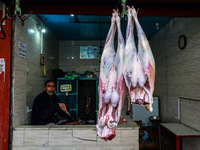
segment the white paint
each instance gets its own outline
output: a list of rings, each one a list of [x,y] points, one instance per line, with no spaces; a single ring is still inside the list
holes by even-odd
[[[5,81],[5,62],[4,58],[0,58],[0,73],[1,75],[4,71],[4,83]]]

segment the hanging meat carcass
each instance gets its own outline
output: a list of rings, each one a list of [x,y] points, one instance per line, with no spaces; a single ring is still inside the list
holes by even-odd
[[[127,26],[125,54],[124,71],[124,76],[126,84],[127,85],[132,104],[140,104],[149,106],[149,111],[153,111],[152,105],[153,101],[153,96],[155,76],[155,66],[154,57],[153,57],[149,43],[146,37],[138,20],[136,11],[134,7],[131,8],[127,7],[128,9],[128,22]],[[137,29],[138,43],[138,52],[137,50],[134,39],[133,30],[134,26],[133,21],[135,21],[136,29]]]
[[[124,44],[124,40],[121,31],[120,22],[120,18],[117,11],[114,10],[112,16],[111,22],[111,26],[106,40],[105,45],[101,59],[100,71],[99,84],[99,112],[98,119],[96,127],[97,127],[97,132],[98,136],[106,141],[111,140],[116,136],[115,131],[119,121],[123,104],[123,102],[125,94],[125,85],[123,77],[123,55],[125,46]],[[117,53],[115,53],[114,46],[114,36],[116,31],[116,27],[117,27],[118,35],[118,44]]]

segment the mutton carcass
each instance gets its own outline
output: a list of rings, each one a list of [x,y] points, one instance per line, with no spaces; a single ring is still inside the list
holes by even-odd
[[[128,21],[126,35],[126,42],[124,64],[124,71],[123,71],[126,84],[131,99],[131,103],[133,104],[137,104],[144,105],[148,106],[150,108],[148,110],[152,112],[153,110],[152,106],[153,100],[154,83],[155,79],[155,64],[154,57],[153,57],[149,43],[141,26],[139,22],[137,17],[137,13],[134,7],[130,8],[131,7],[127,7],[128,9]],[[137,50],[134,38],[133,30],[134,26],[134,20],[136,25],[138,40],[138,50]]]
[[[123,70],[124,52],[125,46],[123,37],[121,31],[120,18],[118,12],[118,11],[113,10],[113,12],[111,22],[111,26],[106,40],[105,45],[101,59],[100,71],[99,80],[99,112],[98,119],[96,127],[97,127],[97,132],[98,136],[106,141],[108,140],[112,140],[116,135],[115,131],[117,126],[120,119],[122,107],[123,107],[123,103],[125,96],[125,82],[123,76]],[[117,53],[115,53],[114,46],[114,38],[116,30],[117,27],[118,37],[118,44]]]

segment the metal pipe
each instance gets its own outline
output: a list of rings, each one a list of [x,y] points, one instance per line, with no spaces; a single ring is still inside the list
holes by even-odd
[[[180,100],[178,96],[178,121],[180,124]]]

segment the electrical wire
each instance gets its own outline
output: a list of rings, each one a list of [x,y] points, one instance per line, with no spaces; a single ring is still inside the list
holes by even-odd
[[[3,37],[0,37],[0,39],[6,39],[6,35],[3,28],[3,23],[6,18],[7,18],[7,14],[2,20],[0,24],[1,29],[3,33]]]
[[[28,16],[21,15],[20,18],[21,21],[24,21],[28,19],[32,13],[34,11],[31,11]]]
[[[13,4],[14,0],[12,2],[9,9],[6,7],[6,10],[8,12],[8,14],[6,13],[5,17],[2,20],[0,24],[0,26],[3,33],[3,37],[0,37],[0,39],[6,39],[6,35],[3,28],[3,22],[4,22],[4,20],[6,20],[7,16],[9,19],[10,17],[8,17],[8,14],[12,14],[10,13],[10,10]],[[12,15],[11,15],[12,16]]]
[[[9,10],[5,5],[6,9],[6,14],[4,18],[2,20],[0,24],[1,29],[3,34],[3,37],[0,37],[0,39],[6,39],[6,35],[3,28],[3,23],[5,19],[6,21],[6,17],[7,18],[11,20],[14,20],[15,19],[17,14],[12,14],[10,11],[11,7],[12,8],[14,1],[15,0],[13,0],[10,5]],[[28,16],[20,15],[19,17],[21,21],[24,21],[28,19],[32,13],[34,11],[31,11]]]

